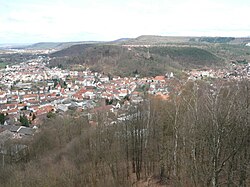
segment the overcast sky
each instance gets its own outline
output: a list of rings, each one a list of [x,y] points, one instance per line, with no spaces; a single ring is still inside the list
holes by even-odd
[[[237,37],[246,36],[250,36],[250,0],[0,0],[0,43],[28,43],[56,41],[74,41],[101,40],[105,41],[119,39],[117,38],[137,37],[141,35],[157,35],[180,36],[232,36]]]

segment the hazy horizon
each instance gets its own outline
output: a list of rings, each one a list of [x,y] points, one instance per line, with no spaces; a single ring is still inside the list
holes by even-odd
[[[38,41],[27,43],[28,42],[24,43],[0,43],[0,47],[3,46],[9,46],[7,45],[13,46],[17,46],[21,45],[19,46],[31,45],[39,43],[70,43],[77,42],[75,43],[80,42],[110,42],[115,41],[121,39],[135,39],[133,38],[121,37],[123,38],[119,38],[112,40],[83,40],[67,41]],[[137,37],[134,38],[137,38],[141,36],[154,36],[171,37],[230,37],[232,36],[175,36],[159,35],[141,35]],[[234,38],[250,38],[250,36],[240,36],[238,37],[232,37]]]
[[[26,0],[21,1],[17,0],[8,1],[6,0],[0,0],[0,44],[14,44],[48,42],[63,42],[86,41],[112,41],[121,38],[135,38],[142,35],[181,36],[242,37],[250,37],[250,25],[246,20],[248,16],[250,8],[250,2],[246,0],[240,0],[236,2],[232,0],[177,0],[173,2],[169,0],[160,0],[156,1],[148,0],[140,0],[136,1],[130,0],[126,1],[116,0],[110,0],[103,2],[99,0],[95,1],[87,0],[71,0],[70,2],[65,0],[36,0],[38,1]]]

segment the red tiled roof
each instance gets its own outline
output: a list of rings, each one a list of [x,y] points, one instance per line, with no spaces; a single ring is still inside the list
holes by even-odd
[[[165,80],[165,76],[156,76],[154,79],[154,80],[163,81]]]
[[[13,109],[7,111],[9,115],[10,114],[14,114],[18,112],[20,110],[17,108]]]

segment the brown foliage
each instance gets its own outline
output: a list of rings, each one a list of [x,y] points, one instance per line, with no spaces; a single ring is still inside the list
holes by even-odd
[[[250,182],[249,173],[250,148],[249,139],[249,82],[216,82],[212,85],[203,82],[187,83],[181,86],[179,90],[171,96],[171,100],[165,101],[157,99],[146,99],[146,102],[136,107],[129,112],[127,121],[113,125],[104,125],[100,119],[97,127],[90,127],[87,121],[83,118],[76,119],[72,117],[49,119],[41,130],[29,144],[30,150],[29,160],[25,162],[13,163],[0,168],[0,174],[1,186],[125,186],[141,186],[150,184],[160,186],[248,186]]]

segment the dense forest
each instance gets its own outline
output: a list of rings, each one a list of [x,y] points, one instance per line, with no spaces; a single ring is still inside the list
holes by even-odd
[[[179,83],[179,90],[172,93],[169,100],[163,101],[157,98],[146,97],[145,102],[131,108],[126,119],[119,123],[111,125],[105,125],[106,115],[102,113],[97,114],[97,126],[90,125],[84,117],[77,117],[73,114],[65,117],[60,116],[45,121],[42,130],[33,139],[20,142],[9,142],[8,146],[19,143],[29,145],[28,154],[18,162],[10,162],[0,166],[0,185],[13,187],[18,186],[32,187],[37,186],[90,186],[94,187],[113,186],[209,186],[217,187],[222,186],[240,186],[245,187],[250,185],[250,161],[249,90],[249,81],[234,82],[220,81],[209,84],[202,81],[193,82]]]

